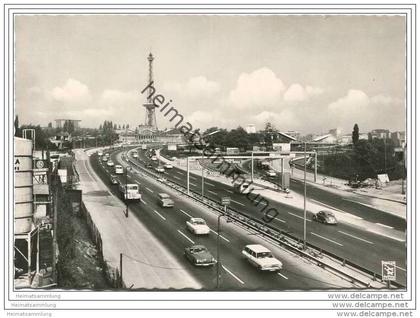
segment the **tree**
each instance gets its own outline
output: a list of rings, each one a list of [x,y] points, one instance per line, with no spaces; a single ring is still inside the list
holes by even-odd
[[[15,118],[14,124],[15,132],[15,136],[21,137],[19,136],[21,136],[19,126],[19,122],[18,115],[16,115]]]
[[[49,122],[48,124],[48,128],[52,128],[52,122]]]
[[[127,124],[126,126],[127,130],[129,128],[129,124]]]
[[[359,139],[359,128],[357,122],[354,126],[352,134],[352,141],[354,145],[358,143]]]

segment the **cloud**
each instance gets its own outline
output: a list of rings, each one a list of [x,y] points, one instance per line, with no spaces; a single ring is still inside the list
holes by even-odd
[[[312,96],[319,95],[323,93],[323,91],[321,88],[309,86],[304,87],[297,83],[291,84],[284,94],[283,99],[288,102],[297,102],[306,100]]]
[[[401,123],[403,123],[405,114],[404,109],[404,101],[402,100],[383,95],[377,95],[370,97],[364,92],[360,90],[350,89],[346,95],[333,102],[328,105],[327,110],[326,117],[334,119],[335,127],[342,127],[344,131],[350,131],[354,123],[358,123],[361,131],[367,131],[376,128],[398,129]]]
[[[101,94],[98,102],[101,107],[105,107],[118,110],[124,110],[124,106],[127,109],[134,106],[138,107],[142,104],[142,99],[140,95],[135,91],[123,91],[111,89],[106,89]]]
[[[256,70],[250,73],[242,73],[237,80],[236,87],[229,93],[228,102],[236,108],[242,109],[257,108],[273,108],[281,102],[283,93],[285,89],[285,87],[281,79],[279,79],[273,71],[265,67]]]
[[[196,76],[198,77],[193,77],[184,83],[168,82],[164,84],[163,89],[170,94],[174,94],[182,98],[194,99],[201,98],[208,98],[213,96],[220,91],[220,87],[219,83],[212,81],[208,79],[204,76]]]
[[[90,92],[88,86],[84,84],[77,80],[71,78],[66,81],[63,87],[56,87],[49,92],[49,96],[54,100],[59,102],[72,103],[84,103],[90,101],[91,97]]]

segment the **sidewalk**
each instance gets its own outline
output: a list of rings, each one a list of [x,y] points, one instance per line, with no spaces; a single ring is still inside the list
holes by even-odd
[[[88,154],[79,149],[75,150],[77,160],[75,165],[80,177],[80,188],[83,194],[83,201],[101,235],[104,261],[112,268],[119,268],[120,253],[123,253],[123,278],[126,288],[165,289],[174,288],[178,289],[185,288],[201,288],[201,284],[185,270],[182,266],[173,256],[133,214],[127,219],[123,212],[125,208],[122,202],[112,195],[90,166]]]
[[[359,217],[353,215],[344,211],[333,208],[339,222],[345,222],[366,230],[401,242],[405,242],[405,233],[396,230],[392,228],[388,228],[366,221]],[[262,185],[269,182],[262,180],[255,180],[253,193],[258,194],[270,200],[294,207],[303,207],[303,203],[304,199],[302,195],[292,191],[288,194],[265,188],[263,186],[259,187],[255,187],[255,184]],[[225,184],[232,187],[232,180],[223,175],[218,175],[211,173],[213,174],[206,174],[205,177],[211,180]],[[310,213],[315,213],[326,208],[325,206],[315,201],[307,200],[307,211]],[[171,161],[160,155],[160,151],[157,151],[157,157],[162,161],[166,163],[170,163],[177,166],[179,169],[186,170],[185,165],[181,164],[179,160]],[[190,169],[190,173],[195,175],[201,178],[201,169]],[[272,183],[271,185],[275,187]]]

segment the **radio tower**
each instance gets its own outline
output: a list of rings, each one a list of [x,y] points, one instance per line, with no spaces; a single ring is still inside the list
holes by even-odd
[[[149,89],[147,93],[148,98],[147,103],[146,103],[142,105],[146,108],[145,125],[146,126],[148,126],[151,130],[156,131],[157,131],[157,126],[155,110],[156,106],[154,105],[152,101],[153,90],[150,86]],[[147,59],[148,59],[149,63],[149,84],[153,82],[152,63],[154,59],[153,55],[150,53]]]

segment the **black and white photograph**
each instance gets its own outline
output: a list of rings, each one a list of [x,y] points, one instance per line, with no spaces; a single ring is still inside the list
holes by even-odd
[[[381,313],[405,317],[415,314],[416,204],[415,105],[415,4],[309,5],[133,4],[5,4],[4,9],[4,203],[4,275],[6,311],[37,309],[42,313],[65,314],[55,309],[78,309],[209,308],[246,309],[267,300],[267,309],[326,310],[324,317],[350,313],[371,317]],[[37,299],[45,305],[21,305]]]

